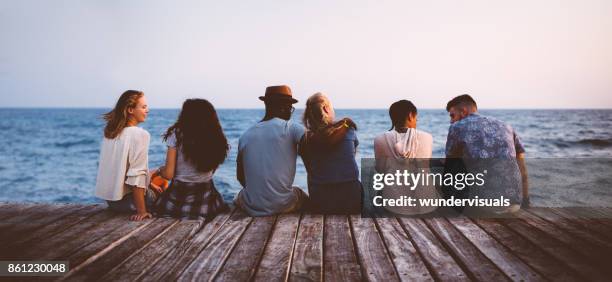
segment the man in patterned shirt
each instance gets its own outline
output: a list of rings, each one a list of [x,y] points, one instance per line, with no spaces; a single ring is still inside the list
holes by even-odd
[[[524,208],[529,206],[527,171],[524,160],[525,151],[517,134],[511,126],[497,119],[481,115],[477,111],[477,104],[471,96],[465,94],[456,97],[449,101],[446,108],[451,120],[446,146],[446,159],[462,159],[466,166],[471,169],[478,167],[484,170],[488,170],[484,189],[470,191],[483,198],[496,198],[502,196],[510,200],[512,206],[506,211],[517,211],[519,202]]]

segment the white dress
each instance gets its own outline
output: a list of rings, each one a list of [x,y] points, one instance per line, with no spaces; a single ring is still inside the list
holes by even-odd
[[[104,138],[101,145],[98,173],[96,183],[95,195],[100,198],[109,201],[116,201],[121,200],[123,196],[131,192],[130,188],[126,185],[147,189],[148,185],[148,151],[150,139],[150,134],[145,130],[141,128],[133,126],[124,128],[120,135],[113,139]]]

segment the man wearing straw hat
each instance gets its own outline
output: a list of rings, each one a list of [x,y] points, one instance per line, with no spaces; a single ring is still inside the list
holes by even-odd
[[[265,95],[258,98],[265,103],[266,112],[264,118],[258,123],[249,128],[239,139],[237,163],[237,177],[243,188],[234,198],[235,205],[242,209],[252,216],[264,216],[295,211],[303,207],[308,196],[301,189],[293,186],[296,169],[296,163],[298,151],[298,145],[304,134],[304,127],[290,120],[294,109],[292,105],[298,102],[292,95],[291,89],[286,85],[267,87]]]

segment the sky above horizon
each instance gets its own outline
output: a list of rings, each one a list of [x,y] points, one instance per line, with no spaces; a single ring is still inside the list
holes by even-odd
[[[209,99],[218,108],[263,108],[258,98],[268,85],[286,84],[291,86],[301,108],[309,95],[319,91],[326,93],[337,108],[385,108],[398,99],[410,99],[420,108],[444,108],[448,99],[464,93],[471,94],[482,108],[612,108],[612,0],[563,1],[556,0],[518,1],[467,0],[463,1],[235,1],[64,1],[0,0],[0,107],[112,107],[121,93],[127,89],[143,90],[152,108],[179,108],[185,98],[197,97]]]

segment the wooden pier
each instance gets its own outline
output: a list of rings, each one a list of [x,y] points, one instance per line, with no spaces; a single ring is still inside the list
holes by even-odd
[[[472,219],[464,217],[400,218],[362,218],[358,215],[351,216],[303,214],[289,214],[270,217],[249,217],[238,211],[219,215],[209,222],[154,219],[131,223],[126,215],[113,214],[100,205],[1,203],[0,208],[0,260],[68,260],[70,271],[64,277],[35,277],[36,280],[97,281],[173,281],[177,280],[260,281],[310,280],[321,281],[413,281],[417,280],[454,281],[474,280],[485,281],[586,281],[611,281],[612,275],[612,208],[534,208],[519,212],[515,218],[493,219]],[[0,280],[30,281],[34,277],[0,277]]]

